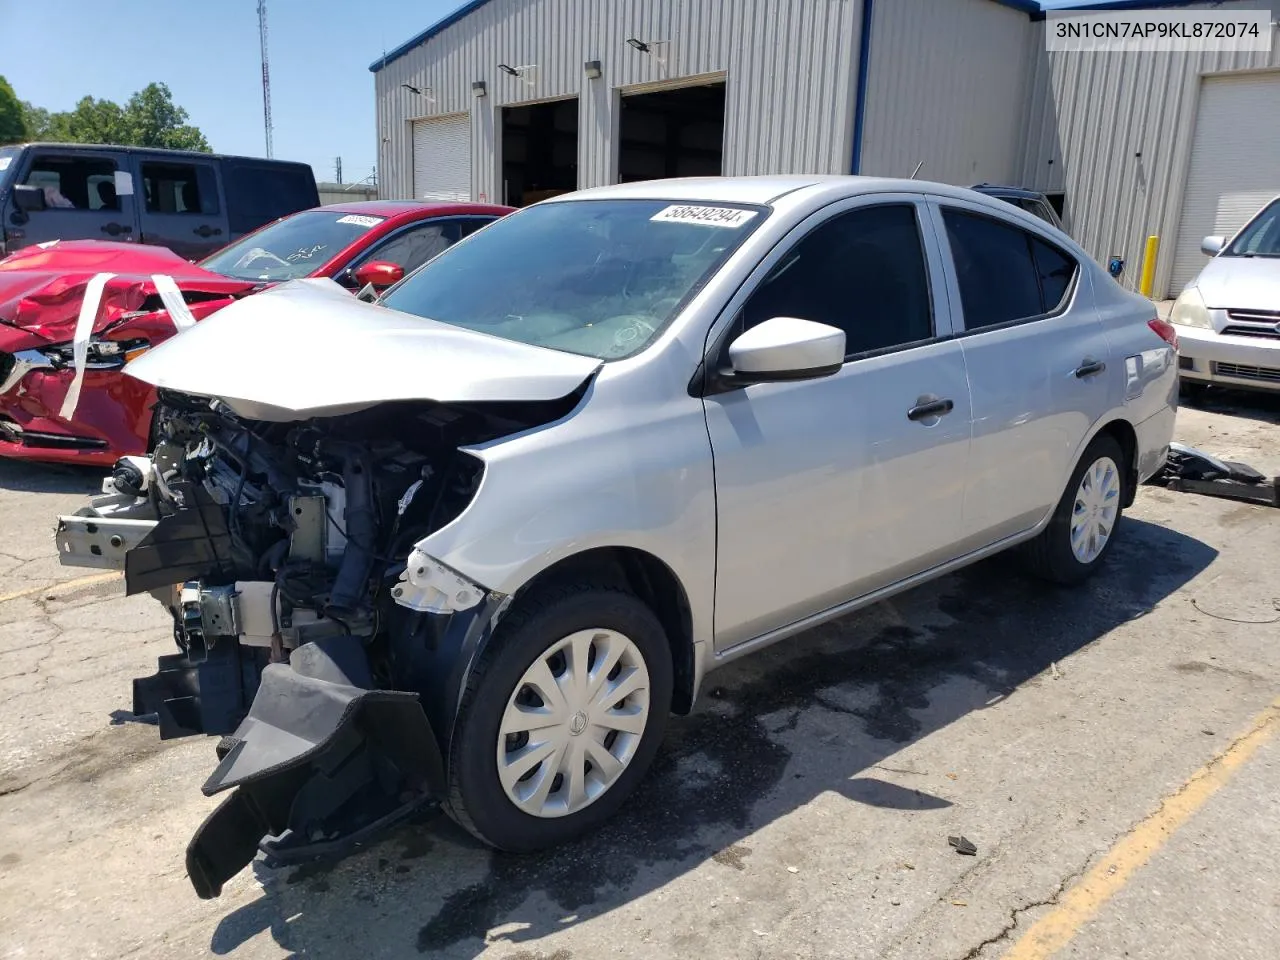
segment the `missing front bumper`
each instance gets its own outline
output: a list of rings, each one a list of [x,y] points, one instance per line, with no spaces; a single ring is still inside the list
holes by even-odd
[[[243,723],[219,747],[220,764],[202,788],[206,795],[235,790],[201,825],[187,848],[187,872],[198,895],[205,900],[219,895],[225,882],[250,863],[261,848],[283,861],[343,852],[378,830],[444,795],[444,764],[436,739],[416,693],[369,689],[368,665],[358,641],[345,638],[310,643],[294,652],[290,664],[270,664],[263,670],[257,694]]]

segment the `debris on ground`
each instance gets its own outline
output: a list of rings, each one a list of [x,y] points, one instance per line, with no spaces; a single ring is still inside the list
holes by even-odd
[[[1269,478],[1247,464],[1219,459],[1199,449],[1176,441],[1171,443],[1166,464],[1149,482],[1169,489],[1280,507],[1280,477]]]
[[[958,854],[969,856],[977,855],[977,846],[963,836],[948,836],[948,844],[953,847]]]

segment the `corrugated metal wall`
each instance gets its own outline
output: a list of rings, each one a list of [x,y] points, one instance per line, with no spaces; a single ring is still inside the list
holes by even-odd
[[[1155,297],[1168,296],[1171,267],[1202,75],[1280,66],[1280,38],[1274,35],[1272,52],[1163,52],[1138,55],[1113,53],[1046,53],[1044,23],[1035,24],[1028,98],[1024,112],[1025,150],[1018,179],[1025,186],[1066,195],[1065,227],[1101,263],[1114,254],[1127,260],[1123,282],[1133,289],[1140,273],[1143,246],[1147,235],[1158,234],[1166,248],[1156,264]],[[1202,6],[1218,10],[1267,8],[1280,17],[1280,0],[1248,0]],[[1259,117],[1257,122],[1280,123],[1280,117]]]
[[[861,174],[908,177],[922,160],[919,178],[968,186],[982,181],[1007,184],[1018,170],[1022,152],[1019,138],[1034,27],[1026,13],[985,0],[877,0],[873,7],[873,42],[869,65],[868,90]]]
[[[412,172],[410,124],[414,118],[469,111],[472,118],[473,189],[477,198],[500,199],[497,164],[498,111],[503,105],[579,95],[579,187],[607,184],[614,178],[618,89],[673,81],[683,77],[723,74],[727,80],[723,172],[728,175],[785,172],[843,173],[849,171],[861,0],[536,0],[493,0],[375,73],[381,190],[386,197],[410,197]],[[497,70],[499,62],[518,67],[537,65],[530,83]],[[600,59],[604,76],[594,81],[584,78],[583,62]],[[630,36],[658,46],[649,54],[638,52],[625,43]],[[489,96],[472,97],[472,82],[485,81]],[[402,87],[402,83],[420,89],[422,96]]]

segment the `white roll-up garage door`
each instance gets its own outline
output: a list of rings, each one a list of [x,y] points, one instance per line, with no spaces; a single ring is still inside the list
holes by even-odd
[[[413,122],[413,179],[415,199],[453,200],[468,201],[472,199],[471,186],[471,144],[469,115],[462,114]]]
[[[1204,236],[1234,234],[1265,203],[1280,194],[1280,72],[1230,77],[1206,77],[1202,82],[1192,149],[1168,294],[1175,297],[1199,272],[1207,260],[1199,248]]]

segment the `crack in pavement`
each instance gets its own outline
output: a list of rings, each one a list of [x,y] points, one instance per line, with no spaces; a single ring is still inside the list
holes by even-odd
[[[988,947],[1006,940],[1016,930],[1021,916],[1032,909],[1056,904],[1071,883],[1083,875],[1093,857],[1091,856],[1084,865],[1061,879],[1050,895],[1042,899],[1026,903],[1010,910],[1008,921],[997,934],[982,941],[957,960],[974,960]]]

